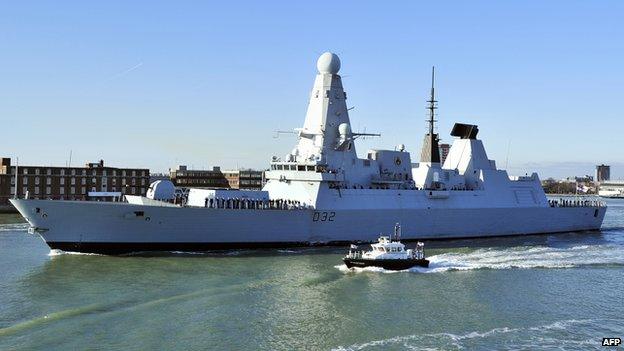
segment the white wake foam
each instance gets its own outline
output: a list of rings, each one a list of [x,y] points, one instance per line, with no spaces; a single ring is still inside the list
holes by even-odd
[[[0,224],[0,232],[23,231],[24,231],[28,229],[29,225],[26,223],[11,223],[9,224]]]
[[[568,268],[592,265],[624,265],[624,250],[620,245],[606,244],[604,245],[582,245],[562,248],[543,246],[480,249],[469,252],[450,252],[428,257],[430,264],[429,268],[416,267],[399,272],[429,273],[482,269],[519,269],[542,268]],[[343,272],[370,272],[393,273],[398,271],[390,271],[375,267],[357,268],[349,269],[344,265],[334,266]]]
[[[519,328],[501,327],[485,331],[473,331],[462,334],[444,333],[418,334],[394,337],[381,340],[375,340],[364,343],[345,346],[339,346],[333,349],[337,351],[354,351],[374,349],[383,349],[401,347],[411,350],[465,349],[491,348],[494,343],[503,349],[518,349],[549,350],[555,347],[560,347],[564,346],[584,349],[596,347],[598,342],[594,336],[580,331],[599,322],[603,322],[607,320],[580,320],[570,319],[556,321],[550,324]],[[514,340],[513,344],[494,342],[501,340]]]
[[[74,252],[70,251],[66,251],[55,249],[51,249],[49,253],[48,254],[49,257],[55,257],[65,255],[76,255],[95,256],[102,256],[101,254],[93,253]]]

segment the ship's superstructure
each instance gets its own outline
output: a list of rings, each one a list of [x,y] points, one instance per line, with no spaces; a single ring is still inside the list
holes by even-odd
[[[536,173],[519,177],[510,177],[506,171],[497,169],[494,161],[489,159],[481,140],[477,139],[478,129],[476,125],[457,123],[451,133],[455,139],[443,165],[440,164],[439,139],[434,127],[436,103],[432,78],[428,125],[418,166],[413,168],[410,155],[401,144],[396,150],[369,150],[363,159],[356,152],[356,139],[367,134],[353,132],[340,75],[340,60],[334,53],[323,53],[317,63],[318,72],[313,86],[303,127],[296,129],[298,140],[293,150],[283,158],[273,158],[266,176],[267,182],[262,191],[253,192],[190,190],[187,203],[181,206],[142,197],[128,197],[128,203],[94,203],[24,199],[13,199],[13,203],[30,224],[32,232],[39,233],[51,247],[72,251],[112,253],[151,250],[191,250],[293,246],[364,241],[373,241],[382,230],[397,222],[403,223],[403,240],[451,238],[547,233],[600,228],[606,208],[597,202],[583,202],[576,206],[560,207],[549,204]]]

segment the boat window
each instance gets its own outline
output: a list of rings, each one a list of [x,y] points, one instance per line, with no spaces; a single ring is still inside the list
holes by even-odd
[[[316,167],[312,166],[307,166],[307,171],[314,171],[314,168]]]
[[[305,166],[297,166],[297,170],[300,171],[305,171]]]

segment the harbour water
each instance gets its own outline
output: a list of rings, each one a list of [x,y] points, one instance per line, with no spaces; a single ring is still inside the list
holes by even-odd
[[[428,350],[491,349],[501,350],[602,349],[602,337],[624,337],[624,201],[611,200],[601,232],[571,233],[553,235],[427,243],[427,253],[432,263],[430,268],[399,272],[386,272],[375,268],[350,272],[340,262],[346,248],[320,248],[296,250],[234,251],[223,253],[172,253],[168,255],[139,255],[119,257],[51,252],[39,237],[27,234],[25,225],[17,222],[18,216],[0,215],[0,350],[77,350],[81,349],[166,350]]]

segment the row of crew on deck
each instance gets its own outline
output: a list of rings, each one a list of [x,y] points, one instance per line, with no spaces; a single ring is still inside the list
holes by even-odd
[[[224,198],[206,198],[204,207],[210,208],[229,209],[246,209],[269,210],[293,210],[310,208],[309,206],[298,201],[293,200],[277,199],[266,200],[254,199]]]
[[[567,199],[563,199],[553,200],[549,199],[548,202],[550,207],[601,207],[605,206],[604,202],[597,200],[589,200]]]
[[[386,184],[366,186],[358,185],[353,185],[350,187],[345,185],[341,185],[335,184],[330,183],[329,188],[332,189],[351,189],[388,190],[441,190],[464,191],[473,191],[474,189],[467,188],[466,186],[453,186],[449,188],[442,186],[434,186],[429,188],[421,187],[416,186],[412,184],[408,185],[400,184]]]

